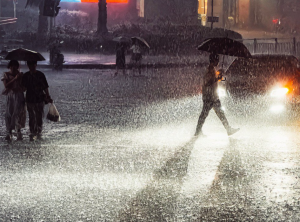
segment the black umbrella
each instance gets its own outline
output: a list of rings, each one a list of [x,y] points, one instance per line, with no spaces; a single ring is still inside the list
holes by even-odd
[[[113,38],[113,41],[121,43],[126,43],[130,44],[131,43],[131,39],[127,37],[124,36],[121,36]]]
[[[5,58],[5,60],[10,60],[27,61],[44,61],[45,59],[40,53],[26,49],[22,48],[18,48],[20,49],[14,49],[16,50],[9,51]]]
[[[251,58],[251,55],[249,51],[244,44],[238,41],[228,38],[211,38],[204,40],[201,45],[198,46],[198,50],[204,51],[217,54],[239,57]]]
[[[150,47],[146,40],[140,37],[133,37],[130,39],[138,41],[148,48],[150,49]]]

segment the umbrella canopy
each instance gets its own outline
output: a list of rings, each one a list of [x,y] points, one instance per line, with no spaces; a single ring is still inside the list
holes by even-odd
[[[212,38],[204,40],[202,44],[198,46],[198,50],[204,51],[217,54],[239,57],[251,58],[251,54],[244,44],[238,41],[228,38]]]
[[[122,36],[117,37],[113,38],[113,41],[121,43],[131,43],[131,42],[130,38]]]
[[[8,53],[5,58],[5,60],[10,60],[27,61],[44,61],[45,59],[40,53],[26,49],[22,48],[18,48],[20,49],[16,49],[9,52]]]
[[[144,45],[148,48],[150,49],[150,46],[149,45],[146,41],[146,40],[140,37],[133,37],[130,39],[138,41]]]

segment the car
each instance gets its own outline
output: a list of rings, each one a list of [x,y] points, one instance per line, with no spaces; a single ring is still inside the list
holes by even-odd
[[[263,111],[268,113],[277,114],[281,114],[298,109],[300,102],[300,78],[299,61],[294,55],[253,55],[252,58],[236,58],[224,73],[226,80],[219,83],[219,95],[224,101],[228,109],[232,109],[236,106],[240,108],[242,112],[255,113]]]

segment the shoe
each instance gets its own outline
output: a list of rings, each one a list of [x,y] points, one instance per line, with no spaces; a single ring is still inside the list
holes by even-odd
[[[29,135],[29,139],[31,142],[36,140],[36,136],[34,135]]]
[[[230,136],[239,131],[241,129],[239,128],[235,128],[237,129],[233,128],[229,128],[227,131],[228,136]]]
[[[11,142],[12,140],[12,135],[11,134],[7,134],[7,136],[5,138],[6,141]]]
[[[23,140],[23,136],[21,132],[17,132],[17,140],[19,141]]]

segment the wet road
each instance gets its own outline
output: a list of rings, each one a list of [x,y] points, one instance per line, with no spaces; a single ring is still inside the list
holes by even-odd
[[[241,131],[229,138],[215,114],[211,112],[204,126],[205,137],[192,138],[202,103],[198,95],[200,78],[195,68],[175,69],[144,70],[144,76],[125,79],[122,75],[113,78],[113,71],[69,70],[59,73],[45,70],[50,86],[50,91],[61,114],[62,121],[58,123],[45,122],[44,141],[29,143],[27,130],[23,143],[14,141],[10,146],[3,141],[5,136],[4,117],[0,121],[1,142],[0,157],[0,221],[299,221],[300,215],[300,163],[299,120],[295,118],[285,118],[245,115],[241,112],[235,113],[227,113],[229,121],[232,125],[241,127]],[[1,95],[1,117],[4,113],[5,97]],[[255,104],[252,100],[244,104]]]

